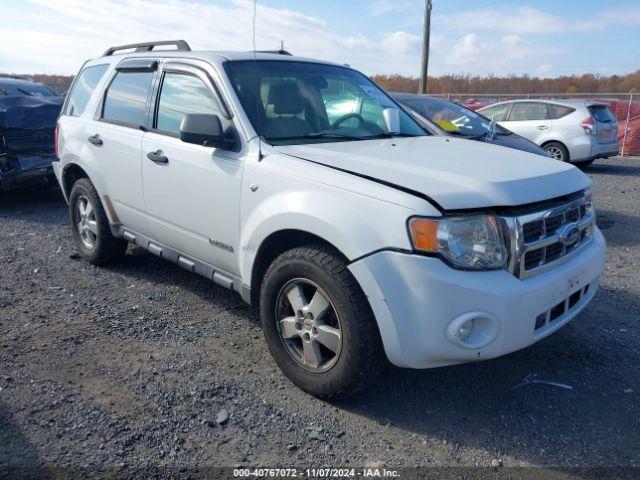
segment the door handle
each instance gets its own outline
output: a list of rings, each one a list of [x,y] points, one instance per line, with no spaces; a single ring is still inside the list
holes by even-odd
[[[88,137],[88,141],[94,145],[98,146],[102,146],[103,145],[103,141],[100,138],[99,134],[95,134],[95,135]]]
[[[169,162],[168,158],[164,155],[163,154],[162,150],[156,150],[155,152],[151,152],[147,153],[147,158],[152,161],[159,164],[166,164]]]
[[[536,128],[539,130],[545,130],[549,128],[549,127],[544,125],[540,125]]]

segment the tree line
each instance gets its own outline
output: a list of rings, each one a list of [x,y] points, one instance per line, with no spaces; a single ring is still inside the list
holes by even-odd
[[[434,94],[450,93],[459,94],[540,94],[563,93],[640,93],[640,69],[635,72],[625,75],[604,76],[596,74],[573,75],[554,78],[542,78],[526,75],[518,76],[514,75],[504,76],[489,75],[484,77],[467,74],[428,77],[428,92]],[[375,75],[370,78],[386,91],[418,93],[419,79],[395,74],[396,75]]]
[[[482,76],[467,74],[437,76],[428,78],[428,92],[435,94],[443,93],[464,94],[539,94],[562,93],[640,93],[640,70],[636,70],[633,74],[604,76],[597,74],[590,74],[565,76],[554,78],[546,78],[532,77],[528,75],[518,76],[514,75],[504,76]],[[411,92],[418,92],[419,79],[395,74],[393,75],[375,75],[370,78],[386,91]],[[73,76],[38,74],[31,75],[9,75],[15,77],[28,78],[47,85],[59,94],[65,93],[73,80]],[[8,75],[0,73],[0,77]]]

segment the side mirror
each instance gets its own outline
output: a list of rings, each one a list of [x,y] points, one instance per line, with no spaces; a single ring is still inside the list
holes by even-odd
[[[231,139],[228,134],[226,136],[220,119],[217,115],[207,114],[185,114],[181,122],[180,129],[180,138],[183,142],[224,149],[232,148],[235,144],[235,140]]]

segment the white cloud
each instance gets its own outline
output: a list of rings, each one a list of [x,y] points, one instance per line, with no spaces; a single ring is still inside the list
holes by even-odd
[[[18,73],[75,73],[85,59],[98,57],[108,46],[154,40],[180,38],[186,39],[195,50],[252,50],[252,30],[253,0],[233,0],[229,3],[216,5],[189,0],[92,0],[89,6],[85,0],[29,0],[22,5],[21,25],[5,23],[0,27],[0,61],[2,69]],[[283,40],[286,49],[297,55],[320,58],[342,64],[347,63],[369,74],[380,73],[396,73],[416,75],[419,68],[419,37],[403,31],[369,34],[349,32],[346,36],[339,34],[322,18],[290,10],[270,7],[259,2],[257,8],[256,49],[277,49]]]
[[[535,72],[540,75],[544,75],[550,73],[553,69],[555,67],[551,64],[542,64],[537,67],[536,66]]]
[[[562,52],[558,47],[551,48],[542,46],[538,46],[516,34],[505,35],[497,39],[493,35],[469,33],[459,37],[455,37],[446,46],[438,47],[434,49],[449,67],[457,72],[469,72],[503,74],[533,72],[535,64],[544,59],[552,57]]]
[[[516,9],[511,8],[495,9],[468,10],[455,14],[438,15],[437,19],[455,29],[468,31],[473,30],[488,30],[494,32],[507,32],[521,34],[532,34],[559,33],[567,29],[567,23],[559,17],[530,7],[521,7]]]
[[[402,12],[411,9],[415,7],[415,3],[410,0],[377,0],[373,2],[370,13],[373,16],[378,16],[387,14],[391,13]]]
[[[493,47],[488,44],[480,41],[479,36],[473,33],[470,33],[463,36],[462,38],[455,41],[450,54],[446,58],[448,64],[456,66],[474,65],[480,63],[487,59]]]
[[[403,55],[418,52],[421,44],[421,37],[402,31],[398,31],[385,34],[382,40],[382,48],[388,53],[394,55]]]
[[[503,49],[505,58],[512,60],[521,60],[531,56],[535,53],[534,45],[529,42],[524,41],[521,36],[514,34],[508,35],[501,38],[501,42]]]

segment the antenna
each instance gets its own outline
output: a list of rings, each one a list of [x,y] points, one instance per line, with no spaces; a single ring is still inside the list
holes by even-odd
[[[252,39],[254,55],[254,60],[256,60],[256,55],[255,53],[257,49],[256,48],[256,20],[257,4],[257,0],[254,0],[253,5],[252,27]]]
[[[254,65],[257,67],[256,28],[257,2],[257,0],[253,0],[253,5],[252,28],[252,39],[253,47]],[[261,147],[261,142],[262,132],[256,132],[258,139],[258,162],[260,162],[263,158]],[[258,93],[260,90],[259,85],[258,83],[257,88]],[[254,76],[258,82],[257,75]]]

